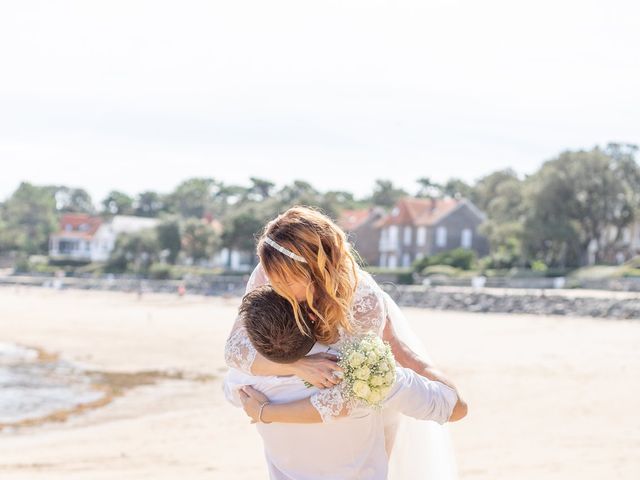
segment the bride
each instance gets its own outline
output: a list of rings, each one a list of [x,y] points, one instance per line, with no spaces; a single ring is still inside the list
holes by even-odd
[[[315,335],[318,342],[339,348],[339,344],[353,336],[373,331],[389,343],[398,363],[418,373],[431,366],[426,351],[393,300],[383,292],[370,275],[358,267],[347,242],[345,233],[330,219],[316,210],[306,207],[293,207],[268,223],[258,243],[258,254],[260,262],[250,277],[246,292],[269,282],[275,291],[291,303],[297,320],[301,316],[300,303],[305,301],[315,318]],[[227,365],[253,375],[295,375],[321,389],[308,400],[324,422],[330,422],[349,406],[343,397],[335,358],[327,354],[319,354],[308,356],[292,364],[280,364],[272,362],[258,354],[251,343],[242,323],[239,319],[233,327],[224,349]],[[455,464],[448,434],[445,428],[432,422],[421,422],[410,418],[390,415],[386,421],[385,436],[390,453],[389,478],[406,479],[410,478],[452,480],[456,477]],[[301,330],[305,331],[302,321],[297,322]]]

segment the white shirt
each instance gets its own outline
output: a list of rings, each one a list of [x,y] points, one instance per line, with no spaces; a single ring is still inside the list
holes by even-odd
[[[286,423],[256,424],[262,437],[271,480],[300,480],[355,479],[380,480],[386,479],[388,467],[385,446],[383,411],[376,409],[360,407],[354,409],[350,416],[329,423],[307,424],[290,424]],[[418,419],[435,421],[441,424],[448,420],[457,401],[455,390],[439,382],[431,381],[410,370],[398,367],[396,381],[383,402],[384,411],[395,411]],[[225,378],[224,385],[225,397],[235,405],[240,406],[237,390],[244,385],[249,385],[265,394],[272,403],[286,403],[308,397],[317,392],[317,388],[307,388],[298,377],[252,376],[231,368]],[[327,350],[316,344],[309,354]]]

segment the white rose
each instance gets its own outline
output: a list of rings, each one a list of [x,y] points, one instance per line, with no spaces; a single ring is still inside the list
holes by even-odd
[[[392,370],[392,371],[387,372],[384,378],[385,378],[385,384],[387,385],[391,385],[394,383],[395,379],[395,371]]]
[[[355,395],[361,398],[365,399],[369,396],[371,392],[370,388],[366,382],[360,380],[356,380],[353,385],[352,389]]]
[[[372,389],[370,393],[367,397],[366,400],[371,404],[378,404],[382,399],[383,398],[381,392],[377,389]]]
[[[365,358],[363,354],[357,351],[355,351],[348,355],[348,365],[355,368],[360,366],[365,360]]]
[[[376,364],[379,359],[379,358],[378,354],[374,351],[370,351],[367,355],[367,363],[372,366]]]
[[[388,372],[390,368],[389,362],[386,359],[385,361],[381,361],[378,366],[378,370],[381,372]]]
[[[383,386],[385,382],[385,378],[386,377],[377,375],[372,377],[369,381],[370,385],[377,387]]]
[[[355,377],[360,380],[368,380],[371,373],[370,369],[366,366],[363,366],[359,368],[354,372]]]

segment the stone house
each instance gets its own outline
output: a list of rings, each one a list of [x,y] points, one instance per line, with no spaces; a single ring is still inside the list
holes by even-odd
[[[425,256],[429,256],[460,247],[475,251],[479,257],[489,254],[489,244],[487,238],[478,233],[478,228],[486,218],[485,214],[468,200],[451,198],[437,199],[412,198],[408,197],[399,200],[389,215],[383,218],[377,225],[380,229],[378,266],[389,268],[408,267],[415,261]]]

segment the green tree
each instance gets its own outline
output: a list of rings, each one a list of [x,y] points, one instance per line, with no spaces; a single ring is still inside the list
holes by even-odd
[[[211,209],[214,195],[219,191],[219,185],[213,178],[191,178],[180,183],[172,193],[168,195],[167,200],[168,209],[184,218],[203,218]]]
[[[52,191],[55,199],[57,210],[64,213],[78,213],[95,214],[95,209],[91,197],[86,190],[79,188],[72,188],[64,186],[55,186],[53,187],[45,187],[47,190]]]
[[[261,232],[267,220],[265,217],[265,212],[260,212],[257,208],[253,207],[239,212],[225,219],[222,237],[222,245],[230,250],[235,249],[241,251],[255,252],[257,234]]]
[[[595,262],[606,260],[608,254],[621,239],[623,231],[633,220],[638,207],[638,190],[640,175],[637,164],[629,156],[615,157],[598,148],[588,151],[564,152],[556,159],[546,162],[531,179],[530,183],[525,230],[526,247],[530,254],[550,265],[569,266],[586,263],[588,259],[588,246],[595,245]]]
[[[182,249],[186,256],[196,263],[200,261],[209,259],[215,252],[219,245],[219,236],[215,231],[206,221],[194,218],[190,218],[185,223],[182,235]]]
[[[493,263],[503,265],[510,262],[509,266],[524,265],[526,261],[522,249],[522,243],[524,215],[525,206],[523,192],[525,185],[513,170],[501,170],[490,174],[480,179],[467,195],[487,216],[487,220],[480,226],[480,232],[488,238],[490,245],[491,257],[496,257]]]
[[[250,177],[251,185],[247,190],[248,195],[252,198],[249,199],[256,201],[263,201],[271,197],[275,186],[273,182],[255,177]]]
[[[156,233],[160,250],[168,263],[175,264],[180,251],[182,242],[179,221],[175,218],[167,218],[160,223],[156,228]]]
[[[373,193],[371,197],[371,202],[375,205],[389,208],[395,205],[400,198],[407,196],[407,192],[400,188],[396,188],[391,181],[378,179],[375,184]]]
[[[422,198],[433,198],[431,199],[439,198],[443,196],[443,187],[439,184],[433,181],[427,177],[423,177],[416,180],[420,187],[415,197]]]
[[[133,205],[135,215],[138,216],[156,218],[163,212],[166,210],[164,198],[159,193],[152,191],[145,191],[138,195]]]
[[[473,190],[473,187],[468,184],[462,180],[456,178],[452,178],[447,181],[442,187],[442,193],[446,196],[454,198],[464,198],[471,199]]]
[[[2,210],[2,227],[0,237],[0,248],[4,250],[18,250],[28,254],[45,254],[48,250],[48,239],[50,234],[55,231],[57,226],[56,203],[50,187],[38,187],[24,181],[4,204]]]
[[[137,232],[119,235],[114,249],[110,256],[106,266],[107,271],[115,273],[129,272],[138,274],[147,275],[152,264],[160,260],[160,248],[155,229],[148,229]]]
[[[111,215],[129,215],[133,213],[133,207],[134,201],[132,197],[120,191],[112,190],[102,202],[103,213]]]

